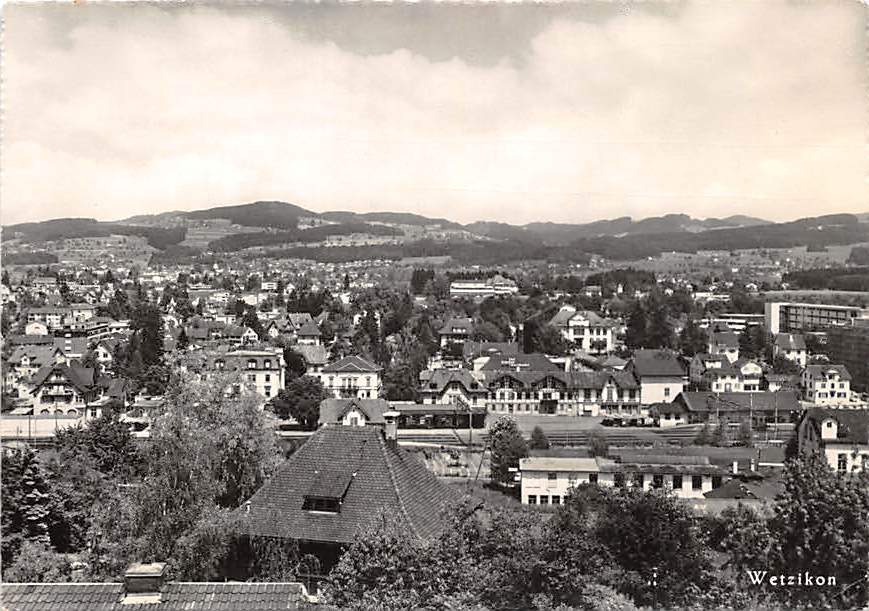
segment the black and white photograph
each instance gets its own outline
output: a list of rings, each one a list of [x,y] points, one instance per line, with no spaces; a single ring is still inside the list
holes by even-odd
[[[869,611],[869,4],[861,0],[278,1],[10,0],[0,6],[0,599],[1,611]]]

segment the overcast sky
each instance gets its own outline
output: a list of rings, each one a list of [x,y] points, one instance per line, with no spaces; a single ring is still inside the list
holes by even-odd
[[[232,7],[153,4],[6,5],[4,11],[2,180],[0,186],[2,224],[69,216],[117,219],[135,214],[243,203],[260,199],[285,200],[313,210],[408,211],[466,222],[477,220],[578,222],[628,215],[638,218],[679,211],[702,217],[748,214],[775,220],[828,213],[868,211],[866,8],[858,1],[807,2],[619,3],[552,5],[253,5]]]

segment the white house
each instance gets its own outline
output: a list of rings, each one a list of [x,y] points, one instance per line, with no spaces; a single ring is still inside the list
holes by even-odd
[[[582,484],[591,484],[603,486],[636,487],[646,490],[656,488],[672,490],[677,497],[693,499],[704,498],[704,494],[720,487],[729,475],[726,470],[710,464],[704,457],[645,456],[643,463],[624,463],[605,458],[543,457],[520,458],[519,469],[521,476],[521,499],[523,504],[534,505],[555,505],[562,504],[573,488]]]
[[[718,354],[726,356],[729,361],[733,364],[739,357],[739,340],[737,334],[731,331],[716,331],[709,334],[709,338],[707,344],[707,353],[714,355]]]
[[[806,367],[802,375],[802,383],[805,394],[805,400],[816,405],[841,405],[851,403],[851,395],[850,386],[851,376],[846,367],[842,365],[829,364],[827,365],[810,365]]]
[[[382,386],[381,381],[381,368],[359,356],[348,356],[324,367],[319,375],[321,381],[326,391],[335,398],[349,398],[372,399],[379,398]]]
[[[564,304],[549,323],[559,329],[565,339],[576,344],[580,349],[590,354],[605,354],[611,352],[614,348],[614,331],[616,323],[602,317],[595,312],[584,310],[579,312],[572,306]]]
[[[687,381],[687,376],[677,356],[674,352],[666,350],[653,350],[641,349],[635,351],[626,369],[634,375],[640,385],[640,397],[643,405],[671,402],[683,391]]]
[[[799,452],[812,452],[821,453],[831,467],[841,473],[869,469],[869,411],[864,410],[813,408],[804,412],[797,426]]]
[[[802,368],[806,368],[807,358],[807,351],[805,341],[803,335],[799,334],[785,333],[781,333],[776,336],[773,348],[773,356],[787,359],[797,364]]]

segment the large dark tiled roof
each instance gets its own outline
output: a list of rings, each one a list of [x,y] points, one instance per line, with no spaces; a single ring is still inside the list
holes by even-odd
[[[350,543],[358,529],[367,525],[383,510],[396,516],[409,532],[424,539],[434,536],[441,528],[440,510],[456,499],[456,494],[442,483],[416,458],[385,439],[381,428],[372,426],[357,427],[329,426],[318,430],[246,504],[247,531],[251,534],[318,542]],[[337,512],[303,510],[306,497],[324,496],[324,489],[342,488],[342,495],[334,497],[340,506]],[[325,478],[329,480],[328,486],[320,481]]]

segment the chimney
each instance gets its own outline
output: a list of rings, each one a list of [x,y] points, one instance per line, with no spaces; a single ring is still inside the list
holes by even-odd
[[[144,604],[159,603],[166,569],[166,562],[156,562],[152,563],[133,563],[127,569],[124,576],[125,595],[120,604]]]
[[[388,443],[393,446],[397,444],[397,436],[398,420],[400,413],[394,410],[390,410],[383,414],[385,422],[384,431],[385,437]]]

